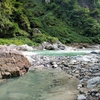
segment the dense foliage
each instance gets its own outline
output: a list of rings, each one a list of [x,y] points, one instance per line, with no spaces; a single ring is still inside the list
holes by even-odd
[[[17,40],[21,41],[14,44],[21,44],[26,43],[30,45],[33,45],[37,43],[42,43],[43,41],[54,42],[58,39],[57,38],[62,42],[66,44],[67,43],[81,42],[82,43],[100,43],[100,0],[1,0],[0,3],[0,39],[0,44],[2,44],[5,42],[2,42],[4,38],[4,41],[8,39],[8,41],[10,40],[14,40],[12,41],[19,39]],[[42,32],[40,33],[35,33],[34,29],[37,28]],[[22,40],[18,38],[20,37],[23,39]],[[21,42],[24,41],[26,42]]]

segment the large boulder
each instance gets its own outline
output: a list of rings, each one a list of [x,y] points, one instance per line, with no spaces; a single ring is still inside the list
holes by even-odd
[[[98,76],[93,78],[92,78],[87,81],[87,88],[92,88],[98,85],[99,83],[100,85],[100,77]]]
[[[52,44],[48,42],[44,42],[41,44],[42,48],[42,49],[51,50],[66,50],[67,48],[67,46],[63,44],[59,41],[57,41],[57,42]]]
[[[44,47],[46,48],[44,49],[49,50],[55,50],[54,46],[51,44],[48,45]]]
[[[30,51],[34,50],[30,45],[29,47],[26,43],[25,45],[17,46],[16,49],[22,51]]]
[[[27,58],[22,55],[22,53],[15,49],[13,49],[7,46],[0,46],[0,78],[9,78],[13,77],[20,76],[26,73],[31,65],[29,61],[28,62]]]

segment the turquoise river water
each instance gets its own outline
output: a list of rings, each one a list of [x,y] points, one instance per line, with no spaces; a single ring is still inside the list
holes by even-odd
[[[91,52],[89,50],[85,51],[79,51],[81,50],[77,51],[71,51],[57,50],[34,50],[33,52],[37,54],[49,56],[70,56],[83,55],[89,54]]]
[[[21,77],[7,80],[5,83],[1,84],[0,85],[0,100],[75,100],[77,91],[76,88],[77,84],[77,80],[72,78],[66,74],[62,71],[58,70],[54,69],[56,70],[48,69],[50,70],[44,69],[46,70],[34,71],[30,71],[25,75]],[[34,53],[44,55],[55,56],[68,56],[83,55],[88,53],[82,52],[74,52],[50,51],[34,51]]]
[[[6,82],[0,85],[0,100],[74,100],[76,97],[76,95],[75,95],[77,92],[76,88],[77,84],[77,80],[73,79],[64,73],[63,71],[50,69],[48,70],[44,69],[46,70],[38,71],[31,71],[29,72],[25,75],[21,77],[14,79],[10,79]]]

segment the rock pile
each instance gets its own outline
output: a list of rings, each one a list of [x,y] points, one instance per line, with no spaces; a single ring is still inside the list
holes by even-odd
[[[27,58],[23,56],[21,52],[20,52],[15,49],[11,49],[10,47],[6,46],[0,46],[0,79],[9,78],[19,76],[25,74],[28,70],[31,65],[27,59]]]

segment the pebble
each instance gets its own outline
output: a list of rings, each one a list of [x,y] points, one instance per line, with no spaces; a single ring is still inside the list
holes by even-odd
[[[96,93],[95,97],[96,96],[100,98],[100,93]]]
[[[78,87],[82,88],[82,84],[78,84]]]
[[[75,70],[75,74],[78,74],[81,73],[77,70],[76,72]]]
[[[78,96],[77,100],[86,100],[86,99],[85,95],[78,95]]]

